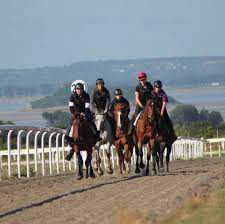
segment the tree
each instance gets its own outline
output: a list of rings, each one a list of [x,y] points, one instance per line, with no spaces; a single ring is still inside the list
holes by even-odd
[[[67,128],[69,126],[70,118],[70,114],[66,112],[61,111],[57,111],[52,113],[48,112],[44,112],[42,115],[42,116],[46,121],[47,119],[48,126],[50,126],[60,128]]]
[[[183,124],[188,124],[194,121],[196,121],[200,118],[198,110],[194,106],[190,105],[178,105],[171,113],[171,119],[172,119],[174,123]]]

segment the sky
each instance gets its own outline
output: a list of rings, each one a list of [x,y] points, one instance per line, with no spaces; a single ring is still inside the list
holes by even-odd
[[[68,65],[74,62],[92,60],[126,59],[135,58],[197,56],[225,56],[225,1],[223,0],[0,0],[0,69],[7,68],[29,68],[45,66],[55,66]]]

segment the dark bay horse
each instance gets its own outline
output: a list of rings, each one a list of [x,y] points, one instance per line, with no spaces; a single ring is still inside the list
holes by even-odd
[[[122,111],[124,105],[119,103],[115,105],[113,113],[115,121],[116,135],[117,139],[119,140],[115,140],[113,144],[114,144],[119,158],[119,164],[120,172],[121,174],[126,172],[130,174],[131,166],[131,156],[132,158],[134,144],[132,136],[128,134],[129,124],[129,120],[123,116]],[[124,159],[126,162],[126,167],[124,161]]]
[[[167,126],[166,122],[163,118],[158,115],[158,134],[156,146],[158,155],[156,159],[159,172],[165,172],[163,160],[164,156],[164,152],[166,148],[167,149],[166,158],[166,172],[169,172],[169,166],[170,156],[172,149],[173,142],[171,138],[170,132]]]
[[[154,101],[150,99],[146,104],[137,122],[136,127],[136,132],[134,136],[135,147],[136,155],[136,166],[135,173],[140,173],[140,168],[144,168],[143,157],[143,151],[142,147],[147,144],[147,162],[146,175],[150,174],[149,173],[149,163],[151,156],[152,153],[153,157],[153,165],[152,170],[153,174],[156,174],[156,155],[155,144],[157,133],[157,128],[156,124],[157,120],[155,106]],[[139,162],[139,155],[140,157],[140,165]]]
[[[95,178],[91,162],[92,160],[92,155],[93,147],[96,143],[97,141],[95,136],[90,125],[83,115],[77,114],[75,114],[74,117],[72,124],[71,137],[67,138],[69,142],[72,147],[72,149],[68,155],[66,157],[67,160],[70,160],[75,152],[76,152],[78,163],[79,169],[78,173],[78,177],[77,179],[79,180],[83,178],[83,160],[80,152],[82,151],[86,151],[87,153],[87,157],[85,162],[86,168],[86,178],[88,178],[89,176],[89,168],[90,170],[90,177]]]

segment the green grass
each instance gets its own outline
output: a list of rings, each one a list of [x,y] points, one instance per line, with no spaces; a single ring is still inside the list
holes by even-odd
[[[180,208],[169,218],[161,223],[164,224],[224,224],[225,222],[225,185],[224,187],[216,192],[207,195],[207,194],[200,196],[194,196],[190,199]]]

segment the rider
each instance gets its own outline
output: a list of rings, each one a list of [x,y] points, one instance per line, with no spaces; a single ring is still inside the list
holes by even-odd
[[[93,92],[92,96],[92,100],[91,102],[94,109],[97,109],[97,111],[104,111],[108,110],[108,109],[110,102],[110,94],[108,90],[105,86],[104,80],[100,78],[96,80],[96,87]]]
[[[143,109],[146,104],[146,103],[151,97],[151,93],[153,89],[153,87],[151,83],[147,81],[147,74],[144,72],[139,72],[138,75],[139,83],[137,87],[136,88],[135,95],[136,103],[136,107],[134,115],[132,116],[130,129],[129,132],[132,132],[133,127],[133,123],[134,123],[138,115]]]
[[[113,136],[115,141],[117,139],[115,131],[115,120],[113,114],[114,109],[117,104],[122,104],[123,106],[122,112],[123,120],[128,121],[129,123],[129,118],[128,116],[130,111],[130,107],[129,102],[124,96],[123,98],[123,94],[121,89],[117,89],[114,91],[114,95],[115,97],[110,105],[109,109],[109,113],[111,117],[112,117],[114,122],[113,123]]]
[[[171,120],[168,114],[166,109],[166,105],[168,101],[168,98],[165,92],[162,88],[162,82],[159,80],[158,80],[154,82],[154,89],[152,93],[153,96],[156,104],[156,108],[160,118],[164,120],[168,128],[170,134],[171,140],[172,142],[176,141],[177,137],[175,133],[173,125]]]
[[[97,139],[97,141],[99,141],[101,140],[100,136],[100,132],[98,131],[94,122],[93,121],[90,109],[90,98],[88,94],[84,91],[84,87],[82,83],[77,83],[75,86],[73,94],[71,95],[69,105],[70,111],[72,115],[72,119],[73,121],[74,115],[75,114],[83,114],[88,121],[90,123],[94,134]],[[71,123],[72,126],[72,121]],[[71,125],[70,128],[71,130]]]

